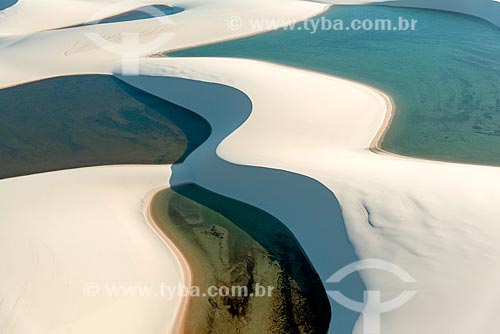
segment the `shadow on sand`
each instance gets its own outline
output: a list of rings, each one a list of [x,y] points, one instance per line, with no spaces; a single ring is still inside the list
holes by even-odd
[[[185,10],[179,7],[172,7],[164,5],[148,5],[150,6],[145,6],[120,14],[109,17],[103,19],[80,24],[64,27],[58,29],[63,29],[80,27],[111,23],[125,22],[148,19],[155,18],[161,19],[163,17],[179,13]]]
[[[178,78],[141,76],[120,78],[127,82],[178,105],[197,113],[208,121],[212,128],[212,133],[208,140],[190,154],[182,164],[173,165],[171,184],[175,185],[193,182],[213,192],[247,203],[263,210],[272,215],[285,224],[297,239],[324,283],[338,269],[358,260],[356,253],[348,237],[338,201],[332,191],[319,182],[309,177],[287,171],[268,168],[247,166],[230,163],[217,157],[216,150],[221,142],[245,122],[252,110],[252,102],[243,92],[228,86]],[[344,334],[351,333],[360,313],[348,310],[330,300],[333,311],[329,333]],[[331,287],[354,299],[361,300],[366,287],[356,272],[347,277],[341,286]]]

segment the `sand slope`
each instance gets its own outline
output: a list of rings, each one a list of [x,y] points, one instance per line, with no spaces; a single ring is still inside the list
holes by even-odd
[[[496,221],[500,210],[491,200],[500,196],[500,168],[434,162],[377,154],[368,149],[384,120],[386,106],[384,98],[370,88],[343,80],[255,61],[232,59],[150,59],[142,74],[151,76],[124,78],[130,83],[200,113],[213,125],[213,137],[187,159],[184,174],[174,168],[173,181],[180,172],[179,183],[188,172],[188,178],[214,191],[249,202],[277,216],[292,229],[322,277],[326,279],[351,257],[348,247],[338,249],[338,217],[327,209],[335,207],[335,200],[322,202],[322,191],[317,191],[315,196],[308,195],[317,186],[310,180],[294,179],[285,172],[277,172],[269,179],[260,168],[244,168],[237,165],[269,167],[308,176],[324,185],[335,194],[340,204],[347,234],[354,247],[356,256],[362,259],[379,258],[397,264],[409,272],[416,280],[416,284],[408,285],[378,272],[366,272],[361,275],[368,290],[379,290],[389,299],[408,289],[417,291],[416,297],[403,307],[383,317],[383,333],[478,333],[495,331],[496,325],[490,314],[500,299],[500,291],[493,288],[500,275],[497,263],[500,253],[497,241],[500,236],[500,226]],[[201,85],[160,76],[188,78],[237,87],[241,92],[210,84]],[[192,99],[192,93],[199,88],[199,99]],[[249,97],[251,105],[241,96],[242,92]],[[238,128],[227,137],[227,130]],[[334,325],[332,333],[344,333],[336,330]],[[478,286],[478,272],[482,281]]]
[[[95,283],[102,289],[103,285],[157,286],[162,283],[172,286],[188,281],[183,275],[180,261],[152,230],[146,221],[145,214],[147,195],[154,190],[169,185],[170,170],[168,166],[127,166],[78,169],[9,179],[0,181],[0,255],[4,273],[0,279],[0,333],[172,333],[181,301],[181,295],[169,300],[161,298],[112,298],[102,295],[92,298],[85,296],[83,289],[87,282]],[[90,41],[84,32],[96,32],[110,42],[121,42],[114,37],[124,32],[137,33],[147,41],[174,28],[174,38],[170,40],[172,49],[252,33],[250,27],[235,32],[226,28],[227,15],[267,16],[271,12],[280,18],[294,19],[313,14],[323,9],[326,5],[295,1],[236,1],[178,1],[171,5],[190,7],[179,14],[179,21],[174,25],[161,26],[156,19],[124,22],[50,31],[41,31],[89,21],[86,19],[114,1],[38,1],[22,0],[0,12],[0,88],[54,76],[85,73],[111,73],[120,67],[120,55],[104,50]],[[139,49],[139,55],[146,55],[157,50],[170,49],[165,45],[159,45],[154,49]],[[201,34],[197,22],[206,27]],[[134,8],[141,3],[135,2],[128,8]],[[62,11],[66,15],[53,15]]]
[[[500,195],[500,170],[496,168],[432,162],[372,153],[368,148],[385,120],[387,110],[384,98],[373,89],[334,78],[260,62],[234,59],[145,59],[141,60],[143,76],[123,78],[128,82],[193,110],[209,120],[215,129],[211,138],[182,165],[174,168],[170,183],[195,181],[210,189],[255,205],[275,215],[293,230],[323,279],[353,260],[377,257],[400,265],[418,280],[409,288],[418,290],[416,297],[402,308],[383,316],[383,333],[446,333],[463,334],[495,332],[497,326],[493,316],[500,299],[496,284],[500,276],[498,267],[500,227],[496,222],[500,212],[496,202]],[[122,332],[162,332],[171,325],[178,300],[172,303],[154,300],[112,303],[102,299],[75,299],[84,277],[97,276],[94,280],[126,279],[139,283],[161,278],[181,283],[180,268],[173,256],[146,227],[142,210],[144,196],[150,191],[167,184],[168,170],[157,167],[114,167],[74,170],[6,180],[0,183],[2,244],[1,261],[10,269],[0,279],[0,292],[8,291],[0,309],[0,325],[12,332],[63,332],[68,325],[77,333],[121,331],[120,322],[126,321]],[[0,87],[52,76],[75,73],[109,73],[120,70],[119,56],[91,44],[81,28],[17,35],[49,27],[28,25],[19,31],[11,30],[12,21],[4,16],[0,18],[0,35],[11,35],[0,39]],[[301,18],[320,12],[325,5],[298,1],[178,1],[171,3],[187,10],[174,15],[176,24],[169,28],[176,36],[153,51],[169,50],[253,33],[249,26],[236,31],[227,29],[226,18],[236,14],[245,19],[254,17]],[[151,20],[86,27],[112,41],[116,34],[129,29],[151,39],[166,31]],[[358,292],[366,288],[380,291],[389,298],[409,287],[390,277],[366,272],[350,286]],[[334,321],[342,319],[332,332],[346,333],[358,317],[334,305]],[[46,263],[38,266],[35,254],[43,252],[39,243],[47,243]],[[2,14],[19,10],[22,1],[4,10]],[[473,8],[485,13],[491,11],[480,2]],[[82,22],[81,14],[73,14],[71,22]],[[139,263],[150,260],[144,275]],[[456,11],[452,2],[439,2]],[[148,55],[152,50],[141,49],[140,55]],[[36,245],[34,254],[26,239]],[[77,269],[81,276],[68,276]],[[51,309],[45,306],[45,300],[51,300]],[[94,241],[96,230],[101,237]]]
[[[168,5],[187,9],[179,13],[164,17],[163,20],[156,18],[96,25],[59,30],[34,32],[27,35],[18,35],[3,26],[11,22],[8,18],[3,20],[0,15],[0,36],[8,32],[7,36],[0,39],[0,88],[43,78],[61,75],[84,73],[108,73],[121,70],[121,58],[129,53],[121,51],[123,44],[122,39],[127,33],[137,37],[140,45],[134,48],[134,56],[147,56],[157,52],[182,48],[243,36],[264,31],[266,27],[255,29],[248,23],[252,19],[271,19],[284,25],[291,20],[304,19],[325,10],[328,5],[294,0],[254,0],[233,1],[223,0],[176,0]],[[239,29],[228,28],[228,23],[235,18],[243,23]],[[39,10],[40,15],[51,15],[52,7],[44,7],[43,11]],[[89,34],[94,34],[104,44],[97,44],[89,38]],[[108,0],[112,5],[104,9],[113,10],[115,0]],[[29,29],[41,30],[37,25],[29,25]],[[79,22],[86,22],[79,16],[75,16]],[[15,10],[15,6],[6,10]],[[95,12],[100,13],[101,9]]]
[[[0,36],[5,35],[23,35],[41,31],[56,29],[101,19],[126,12],[150,4],[165,4],[163,0],[154,1],[150,0],[126,0],[128,1],[114,0],[99,1],[93,0],[21,0],[0,12]],[[57,15],[64,12],[67,15]]]
[[[169,301],[161,298],[123,297],[111,297],[106,294],[105,285],[153,285],[157,287],[161,282],[174,285],[183,280],[183,274],[177,259],[153,231],[144,218],[145,200],[148,191],[161,185],[168,185],[169,169],[161,166],[116,166],[78,169],[9,179],[0,181],[1,214],[0,227],[0,249],[2,268],[0,279],[0,327],[2,333],[163,333],[173,324],[180,301],[180,297]],[[96,297],[86,295],[84,289],[90,281],[101,289]]]

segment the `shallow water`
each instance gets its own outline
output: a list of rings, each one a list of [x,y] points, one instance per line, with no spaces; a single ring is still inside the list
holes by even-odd
[[[204,292],[211,286],[244,286],[250,294],[237,296],[201,296],[191,298],[188,305],[186,332],[199,334],[210,333],[262,333],[285,334],[314,333],[321,334],[327,332],[331,314],[329,301],[319,276],[314,270],[294,236],[279,220],[258,208],[212,192],[191,183],[160,191],[152,200],[152,217],[165,234],[177,245],[190,264],[194,286],[199,286]],[[272,293],[266,296],[256,297],[257,286],[273,287]]]
[[[378,19],[390,18],[396,20],[401,16],[410,19],[418,19],[417,30],[401,32],[391,31],[318,31],[313,35],[308,31],[279,30],[243,39],[176,52],[169,56],[217,56],[259,59],[304,68],[340,76],[370,84],[392,95],[396,105],[396,116],[382,144],[384,149],[405,155],[443,160],[473,163],[500,165],[500,29],[480,19],[463,15],[437,11],[376,6],[336,6],[324,13],[325,18],[350,20],[367,18]]]

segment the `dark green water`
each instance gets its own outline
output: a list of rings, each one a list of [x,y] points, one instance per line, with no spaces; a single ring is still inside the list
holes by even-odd
[[[176,243],[191,265],[193,272],[194,285],[205,289],[211,286],[246,286],[251,293],[256,285],[274,287],[274,292],[268,297],[239,296],[191,298],[188,307],[188,319],[185,332],[198,334],[213,333],[234,334],[238,333],[281,334],[326,333],[330,322],[331,313],[329,301],[320,278],[303,252],[302,248],[288,228],[276,218],[261,210],[248,204],[214,193],[193,184],[187,184],[164,190],[155,195],[152,204],[152,215],[159,227]]]
[[[209,124],[202,118],[190,111],[139,90],[111,76],[97,75],[83,75],[54,78],[0,90],[0,179],[10,177],[77,167],[117,164],[145,164],[170,163],[181,161],[191,152],[208,138],[211,130]]]
[[[396,20],[401,16],[410,19],[418,19],[417,30],[404,32],[386,31],[319,31],[312,35],[309,31],[292,31],[280,30],[238,40],[173,53],[169,56],[217,56],[259,59],[313,70],[344,77],[370,84],[383,90],[393,97],[397,110],[395,118],[382,144],[384,149],[405,155],[460,162],[500,165],[500,29],[479,19],[462,15],[437,11],[376,6],[335,6],[323,15],[330,19],[379,19],[390,18]]]

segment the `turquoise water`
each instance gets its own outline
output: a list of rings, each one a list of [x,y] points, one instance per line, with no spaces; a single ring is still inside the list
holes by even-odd
[[[279,30],[243,39],[176,52],[169,56],[218,56],[260,59],[332,74],[364,82],[383,90],[393,97],[397,109],[395,118],[382,144],[384,149],[405,155],[452,161],[500,165],[500,29],[479,19],[462,15],[437,11],[376,6],[335,6],[323,14],[328,19],[341,19],[390,18],[396,20],[401,17],[418,19],[417,30],[404,32],[386,31],[319,31],[312,35],[309,31],[293,31]]]

